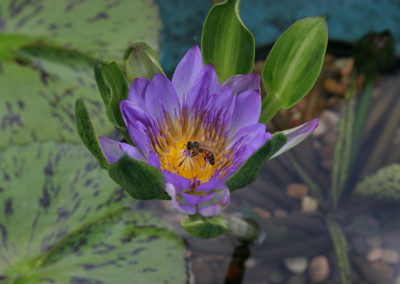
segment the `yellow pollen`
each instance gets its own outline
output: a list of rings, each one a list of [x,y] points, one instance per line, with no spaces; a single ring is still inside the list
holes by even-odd
[[[160,159],[161,169],[171,172],[183,177],[197,182],[196,187],[201,184],[210,180],[214,175],[217,168],[220,172],[221,179],[226,173],[226,169],[232,165],[232,151],[225,149],[227,141],[223,134],[225,130],[223,126],[218,126],[218,122],[206,124],[204,127],[204,121],[205,113],[196,113],[193,119],[189,119],[189,112],[187,108],[183,108],[178,119],[172,119],[168,113],[164,113],[164,124],[158,125],[159,131],[158,136],[154,137],[149,132],[149,137],[153,137],[152,142],[153,149]],[[187,143],[190,142],[208,143],[212,141],[214,165],[210,164],[210,153],[208,156],[203,152],[193,155],[191,151],[187,149]]]

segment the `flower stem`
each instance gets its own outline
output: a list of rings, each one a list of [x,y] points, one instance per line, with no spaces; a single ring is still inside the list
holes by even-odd
[[[252,243],[257,241],[259,237],[259,229],[256,223],[237,217],[226,215],[220,215],[221,218],[228,227],[228,231],[226,233],[233,236],[243,243]]]

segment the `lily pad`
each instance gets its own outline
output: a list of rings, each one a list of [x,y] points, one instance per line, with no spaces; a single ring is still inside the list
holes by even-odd
[[[158,8],[152,0],[136,1],[104,1],[92,0],[78,1],[60,0],[24,1],[2,0],[0,4],[0,30],[10,34],[18,34],[34,36],[39,36],[57,43],[62,46],[81,51],[96,57],[122,58],[124,51],[129,44],[139,41],[144,41],[154,48],[158,48],[159,35],[161,27],[161,20],[159,19]]]
[[[132,210],[138,203],[127,196],[108,176],[106,171],[100,169],[95,160],[83,145],[62,144],[53,141],[44,143],[36,143],[23,147],[12,146],[0,154],[0,175],[3,181],[0,187],[0,197],[3,207],[0,214],[0,279],[11,282],[30,283],[159,283],[161,279],[176,283],[184,283],[186,278],[184,255],[185,251],[183,240],[172,232],[171,227],[159,218],[148,212],[141,210]]]
[[[84,98],[92,117],[95,128],[100,130],[99,135],[109,135],[113,129],[112,125],[108,122],[105,113],[105,108],[101,101],[101,97],[96,87],[93,72],[94,61],[85,55],[73,51],[52,47],[45,47],[33,46],[19,50],[19,65],[14,61],[6,61],[0,62],[0,84],[2,91],[0,99],[0,127],[2,134],[0,138],[0,149],[12,144],[23,145],[31,141],[39,141],[52,140],[74,142],[80,142],[75,123],[74,108],[76,98],[80,97]]]
[[[151,0],[137,1],[101,1],[89,0],[83,1],[53,0],[31,1],[13,1],[5,0],[0,2],[0,84],[1,88],[0,109],[0,150],[12,144],[24,145],[32,141],[56,140],[62,142],[81,142],[76,130],[74,118],[74,108],[75,100],[80,97],[84,98],[90,112],[95,128],[100,130],[99,135],[110,135],[113,129],[112,125],[107,121],[102,101],[93,76],[94,61],[99,57],[109,59],[119,59],[121,63],[124,51],[131,42],[145,41],[157,51],[159,46],[159,36],[161,25],[158,14],[158,8]]]

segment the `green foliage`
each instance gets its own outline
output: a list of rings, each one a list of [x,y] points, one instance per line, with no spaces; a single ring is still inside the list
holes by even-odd
[[[396,201],[400,201],[400,165],[396,164],[391,165],[383,168],[374,174],[365,178],[365,179],[358,183],[355,190],[356,193],[365,197],[381,200]]]
[[[281,35],[274,45],[264,65],[262,72],[262,81],[267,91],[267,95],[263,102],[260,122],[266,123],[282,108],[286,109],[291,107],[307,94],[315,83],[321,70],[327,45],[328,37],[327,25],[324,17],[320,16],[301,19],[295,23]]]
[[[146,78],[151,80],[156,73],[164,74],[156,52],[146,43],[135,43],[128,47],[124,54],[123,58],[125,69],[126,77],[131,84],[135,78]]]
[[[148,200],[155,199],[163,195],[165,187],[165,181],[163,175],[160,170],[144,162],[138,161],[127,155],[123,155],[117,162],[110,165],[109,172],[110,177],[129,193],[130,196],[136,199],[143,200]]]
[[[286,136],[282,133],[278,132],[273,135],[271,139],[268,139],[266,143],[261,147],[251,156],[246,161],[238,171],[228,179],[225,183],[229,188],[231,192],[232,191],[243,188],[254,181],[257,177],[261,168],[268,159],[275,153],[285,144],[287,140]]]
[[[181,222],[182,227],[191,235],[196,237],[205,239],[210,238],[214,238],[227,231],[229,227],[218,217],[204,217],[200,215],[196,214],[197,215],[189,215],[189,219],[183,219]]]
[[[32,141],[41,141],[52,140],[78,143],[80,139],[76,130],[73,112],[73,108],[77,98],[85,98],[94,125],[101,135],[109,135],[114,128],[104,119],[104,112],[95,84],[92,70],[95,57],[116,58],[121,56],[123,51],[132,41],[146,40],[153,47],[158,47],[159,33],[161,26],[157,8],[152,1],[126,1],[111,3],[93,0],[81,1],[71,1],[65,0],[21,1],[5,0],[0,2],[1,19],[0,48],[0,83],[2,94],[0,101],[0,121],[2,133],[0,140],[0,150],[12,144],[24,145]]]
[[[123,50],[134,40],[145,40],[150,46],[158,47],[159,31],[161,27],[157,6],[151,1],[120,1],[112,2],[92,0],[82,1],[54,0],[32,1],[1,0],[0,5],[0,11],[2,11],[2,24],[5,28],[5,32],[9,34],[28,35],[47,39],[74,50],[79,50],[91,55],[95,58],[99,57],[112,58],[122,55]]]
[[[73,51],[54,47],[29,46],[19,49],[18,58],[13,61],[1,61],[0,82],[2,93],[0,100],[0,117],[2,128],[2,134],[0,138],[0,149],[12,144],[23,145],[31,141],[42,141],[49,140],[79,142],[80,139],[76,130],[75,121],[73,110],[76,98],[81,97],[85,99],[95,127],[100,130],[100,135],[106,135],[112,131],[112,127],[104,118],[104,111],[99,99],[94,99],[99,96],[94,84],[92,70],[93,60],[83,54]]]
[[[184,261],[185,247],[181,238],[170,232],[171,228],[159,218],[148,212],[128,209],[136,207],[137,203],[130,198],[109,179],[105,171],[101,170],[83,145],[61,144],[54,142],[47,142],[42,144],[36,143],[23,148],[12,146],[0,154],[0,173],[4,178],[1,185],[0,195],[4,203],[4,210],[0,216],[0,226],[2,233],[0,237],[0,278],[6,282],[17,283],[37,283],[43,281],[58,283],[68,283],[80,281],[91,281],[91,283],[156,283],[166,280],[181,283],[186,282],[185,259]]]
[[[78,132],[83,142],[92,154],[97,160],[100,166],[104,169],[108,169],[109,165],[108,161],[104,154],[102,150],[99,142],[98,137],[93,126],[88,110],[85,104],[82,99],[77,99],[75,107],[75,115],[77,126]]]
[[[386,30],[381,33],[371,32],[362,37],[356,44],[354,48],[354,53],[355,65],[358,70],[371,76],[380,73],[386,72],[394,65],[395,61],[395,50],[394,39],[390,32],[391,31]]]
[[[347,242],[346,237],[341,228],[337,223],[337,222],[331,219],[326,219],[329,231],[335,250],[337,259],[340,272],[341,282],[343,284],[351,284],[351,270],[347,250]]]
[[[128,95],[128,86],[124,74],[115,61],[111,61],[107,63],[102,62],[101,60],[97,60],[94,66],[94,72],[97,84],[99,90],[103,100],[106,107],[106,111],[108,119],[112,122],[114,126],[119,127],[125,128],[125,124],[122,118],[120,111],[120,101],[126,99]]]
[[[224,81],[230,76],[238,74],[246,74],[252,71],[255,53],[255,43],[253,35],[244,25],[240,17],[240,0],[227,0],[226,2],[214,5],[211,9],[207,17],[203,27],[201,44],[201,48],[204,64],[212,63],[215,68],[220,82]]]

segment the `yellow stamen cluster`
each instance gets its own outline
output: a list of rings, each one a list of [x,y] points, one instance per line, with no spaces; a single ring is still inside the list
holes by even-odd
[[[151,140],[152,146],[156,154],[160,159],[161,169],[171,172],[193,181],[197,181],[196,186],[208,181],[214,174],[218,168],[222,178],[226,173],[226,169],[232,165],[232,149],[226,149],[227,137],[222,134],[226,131],[225,126],[220,126],[218,121],[204,124],[205,112],[196,111],[191,120],[188,108],[184,107],[178,117],[173,120],[169,114],[165,111],[163,122],[157,126],[157,133],[148,133]],[[213,141],[213,147],[217,150],[214,154],[215,164],[211,165],[204,153],[200,153],[193,155],[187,148],[187,142],[192,142],[196,141],[202,143],[209,141]]]

